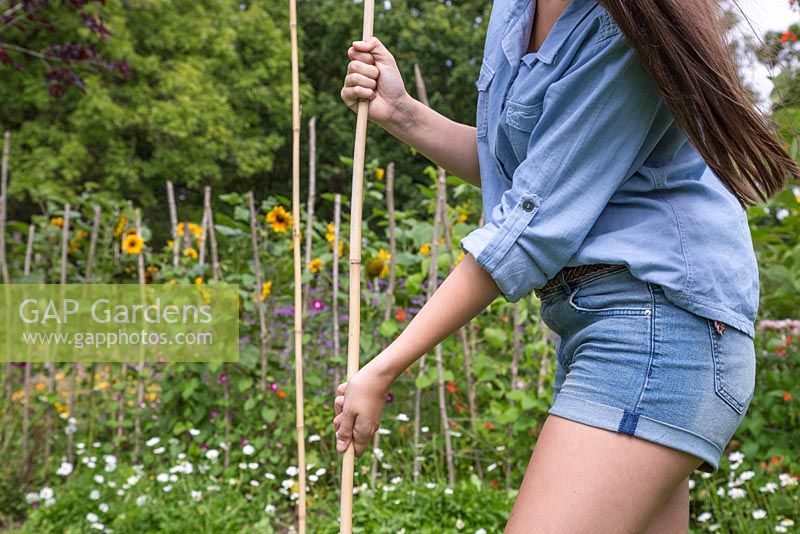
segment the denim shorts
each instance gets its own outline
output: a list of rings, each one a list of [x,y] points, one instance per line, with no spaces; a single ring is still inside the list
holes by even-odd
[[[634,436],[689,453],[703,460],[698,470],[715,473],[725,448],[745,416],[754,393],[756,365],[753,339],[745,332],[693,313],[674,304],[666,298],[661,286],[635,278],[624,264],[609,270],[585,274],[567,283],[560,272],[558,286],[541,295],[541,316],[544,323],[557,335],[554,398],[548,413],[600,428]]]

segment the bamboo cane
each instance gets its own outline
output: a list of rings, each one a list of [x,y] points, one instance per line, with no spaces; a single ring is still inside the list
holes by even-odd
[[[23,268],[23,276],[27,277],[30,273],[32,265],[33,247],[35,239],[36,227],[34,223],[29,224],[28,239],[27,238],[25,257]]]
[[[384,320],[390,320],[394,302],[394,294],[396,279],[396,229],[394,195],[394,163],[392,162],[387,165],[386,174],[386,193],[390,249],[390,266],[389,277],[386,292],[386,307],[384,311]],[[378,456],[373,453],[370,478],[370,485],[374,487],[377,475],[378,461]],[[379,448],[380,444],[380,433],[376,432],[373,437],[373,450]],[[384,351],[388,344],[388,340],[383,340],[381,350]]]
[[[206,186],[204,192],[204,209],[206,213],[207,234],[208,238],[211,256],[212,276],[213,280],[218,281],[222,279],[222,275],[219,260],[217,244],[214,223],[213,209],[211,203],[211,187]]]
[[[363,180],[369,100],[359,100],[358,106],[354,148],[352,189],[351,195],[350,238],[350,273],[348,339],[348,358],[347,375],[348,379],[358,371],[359,365],[361,283],[360,278],[361,256],[361,236],[363,193]],[[354,443],[352,439],[343,456],[340,508],[340,534],[348,534],[352,533],[352,513],[355,452]],[[374,0],[364,0],[364,11],[362,41],[372,38],[374,17]]]
[[[340,352],[340,328],[338,308],[339,270],[339,255],[338,253],[340,240],[341,194],[336,193],[334,203],[334,232],[332,270],[332,298],[333,342],[334,347],[333,356],[333,361],[337,363],[334,367],[334,377],[333,390],[334,396],[338,395],[337,388],[341,378],[340,369],[338,365]]]
[[[167,190],[169,208],[170,220],[172,226],[171,233],[173,237],[173,266],[177,267],[179,263],[180,237],[178,234],[177,229],[178,224],[177,211],[173,185],[171,181],[167,180],[166,184]]]
[[[86,266],[85,280],[90,282],[93,272],[94,261],[99,230],[101,219],[101,210],[99,205],[95,204],[93,207],[93,220]]]
[[[0,168],[0,270],[2,274],[2,280],[4,284],[9,284],[9,275],[6,254],[6,238],[7,200],[7,192],[8,174],[10,150],[10,140],[11,134],[9,130],[4,133],[4,141],[2,157],[2,164]]]
[[[297,439],[299,497],[298,502],[298,534],[305,534],[306,526],[306,465],[305,461],[303,369],[302,350],[302,322],[303,304],[301,278],[302,269],[300,251],[300,130],[299,60],[298,53],[296,0],[290,0],[290,26],[292,81],[292,132],[293,136],[292,179],[292,200],[293,222],[292,230],[294,261],[294,324],[296,421]],[[307,238],[310,245],[313,213],[313,185],[309,195],[309,229]]]
[[[306,235],[305,248],[305,266],[311,261],[313,223],[315,211],[316,173],[316,116],[310,119],[308,124],[309,134],[309,179],[307,209]],[[310,289],[311,283],[309,280],[304,286],[303,290],[304,314],[308,311]]]
[[[139,344],[140,356],[140,360],[137,364],[137,396],[134,423],[134,438],[133,461],[137,462],[141,446],[141,413],[144,396],[144,366],[143,355],[144,345]],[[144,247],[141,252],[137,255],[137,267],[138,281],[140,289],[140,298],[143,303],[144,299],[144,286],[146,283],[144,261]],[[141,211],[138,207],[135,212],[135,225],[137,236],[141,238],[142,234]]]
[[[263,282],[260,265],[260,252],[257,233],[258,225],[255,208],[254,196],[252,191],[247,194],[250,219],[250,228],[256,286],[254,293],[259,320],[260,330],[259,346],[260,354],[260,389],[263,395],[266,395],[266,375],[268,363],[267,342],[267,327],[264,307],[260,300]]]
[[[432,230],[432,234],[429,269],[428,274],[426,294],[426,299],[430,299],[434,286],[433,277],[437,275],[437,264],[434,257],[434,248],[433,243],[438,243],[439,227],[441,219],[440,215],[441,205],[438,201],[438,197],[434,204],[434,212]],[[414,426],[412,470],[413,481],[416,483],[419,475],[419,456],[417,452],[420,445],[419,440],[421,416],[421,403],[422,389],[415,385]],[[419,359],[418,377],[424,376],[426,369],[426,354]]]
[[[199,243],[199,254],[198,263],[201,267],[205,267],[206,246],[207,236],[207,223],[208,211],[206,210],[204,204],[204,207],[201,219]]]

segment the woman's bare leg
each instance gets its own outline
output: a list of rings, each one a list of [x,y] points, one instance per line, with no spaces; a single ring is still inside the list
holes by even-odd
[[[688,532],[690,502],[689,491],[688,476],[680,484],[662,507],[658,511],[645,532],[645,534],[687,534]]]
[[[583,424],[549,414],[540,433],[504,534],[553,534],[572,533],[610,534],[643,533],[662,509],[671,500],[679,486],[703,461],[695,456],[639,438]]]

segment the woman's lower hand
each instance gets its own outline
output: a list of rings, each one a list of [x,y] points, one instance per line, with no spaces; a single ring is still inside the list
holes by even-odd
[[[340,384],[337,388],[339,395],[335,397],[334,406],[336,415],[333,420],[336,436],[337,452],[344,452],[353,442],[356,456],[360,456],[368,447],[373,436],[379,427],[382,412],[391,383],[386,378],[372,372],[368,365],[356,372],[349,380]]]
[[[405,104],[406,99],[410,99],[405,87],[394,57],[375,36],[365,41],[355,41],[348,51],[348,56],[351,60],[348,65],[343,87],[340,92],[341,98],[352,111],[356,112],[360,98],[370,100],[368,118],[382,125],[398,120],[397,115],[402,115],[409,106]]]

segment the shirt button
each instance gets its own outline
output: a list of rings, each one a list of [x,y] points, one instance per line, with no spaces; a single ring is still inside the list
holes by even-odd
[[[533,210],[534,204],[531,200],[525,200],[522,205],[523,210],[527,212],[529,212]]]

